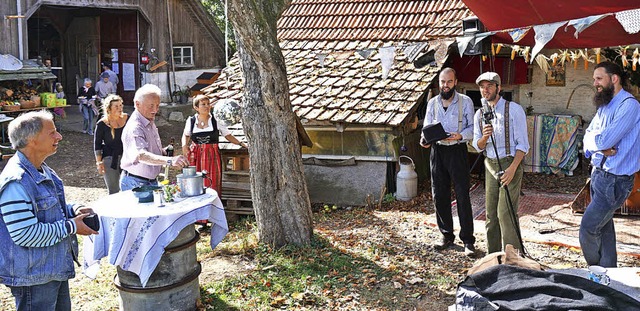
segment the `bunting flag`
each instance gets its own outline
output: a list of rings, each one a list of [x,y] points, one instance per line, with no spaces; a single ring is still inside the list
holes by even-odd
[[[365,60],[369,58],[369,57],[373,51],[373,49],[366,49],[362,50],[357,50],[357,54],[364,58]]]
[[[320,66],[324,68],[325,64],[325,60],[327,56],[327,54],[323,53],[317,53],[316,56],[319,62]]]
[[[429,45],[428,42],[420,42],[422,43],[417,43],[408,45],[404,48],[403,52],[407,58],[408,62],[413,62],[418,55],[425,47]]]
[[[395,56],[395,47],[393,46],[388,46],[390,47],[385,47],[379,48],[379,52],[380,56],[379,57],[381,61],[382,69],[382,78],[385,79],[387,78],[393,64]]]
[[[565,32],[567,31],[568,26],[573,26],[576,30],[574,34],[575,38],[578,39],[578,37],[579,33],[583,31],[590,26],[599,21],[610,14],[605,14],[601,15],[596,15],[583,18],[579,19],[575,19],[568,22],[568,23],[565,27]]]
[[[338,53],[335,57],[336,60],[343,60],[347,59],[351,56],[353,52],[351,51],[343,51],[345,52]]]
[[[536,56],[553,37],[556,33],[557,29],[566,23],[566,21],[561,21],[563,22],[559,22],[548,24],[533,26],[535,34],[534,38],[536,43],[532,50],[531,55],[531,62]]]
[[[615,14],[615,16],[618,21],[623,27],[626,32],[630,34],[634,34],[640,32],[640,9],[634,9],[632,10],[622,11]]]
[[[509,30],[509,34],[513,40],[514,43],[516,43],[520,41],[520,40],[524,38],[531,28],[532,27],[522,27],[524,28],[520,28],[510,31]]]
[[[474,41],[474,36],[464,36],[462,37],[458,37],[456,38],[458,49],[461,58],[464,54],[469,44],[473,39]]]
[[[447,58],[448,54],[448,50],[449,46],[456,41],[451,39],[449,40],[439,40],[438,48],[437,49],[434,55],[436,62],[441,66],[443,65]]]

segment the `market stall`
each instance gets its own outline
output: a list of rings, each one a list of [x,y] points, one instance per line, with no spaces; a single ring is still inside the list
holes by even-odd
[[[18,113],[30,110],[46,108],[48,109],[63,108],[67,105],[62,91],[57,95],[53,92],[53,82],[57,77],[52,73],[50,68],[47,67],[35,60],[29,60],[21,61],[10,55],[0,55],[0,108],[2,113]]]

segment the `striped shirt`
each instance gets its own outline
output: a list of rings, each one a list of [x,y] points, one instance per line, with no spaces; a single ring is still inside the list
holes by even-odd
[[[587,158],[591,157],[591,164],[595,167],[600,167],[603,160],[603,155],[601,151],[614,147],[618,150],[615,155],[608,157],[603,166],[604,170],[612,174],[619,175],[631,175],[640,170],[640,148],[638,147],[640,143],[640,105],[636,99],[627,91],[621,89],[607,105],[599,107],[595,115],[586,131],[583,139],[584,153]]]
[[[54,245],[58,243],[70,235],[76,233],[76,228],[74,220],[61,220],[51,223],[45,223],[39,222],[34,212],[34,208],[32,200],[27,194],[23,186],[16,182],[9,182],[0,194],[0,212],[7,227],[7,229],[12,239],[17,245],[25,247],[46,247]]]

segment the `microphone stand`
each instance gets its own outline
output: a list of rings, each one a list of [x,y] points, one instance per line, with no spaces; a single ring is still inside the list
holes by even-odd
[[[516,231],[518,239],[522,247],[523,256],[527,255],[522,238],[520,230],[517,219],[514,212],[513,205],[509,190],[507,185],[503,185],[499,178],[505,173],[500,162],[500,157],[499,157],[495,139],[493,132],[490,136],[491,142],[492,143],[498,165],[499,170],[497,178],[498,183],[503,187],[506,193],[508,205],[509,205],[509,214]],[[485,114],[484,107],[483,110],[483,117],[485,124],[493,125],[489,122],[493,119],[493,113],[491,113],[491,118],[489,119],[484,118]],[[487,107],[491,112],[491,109],[487,103]],[[486,175],[485,178],[489,178]]]

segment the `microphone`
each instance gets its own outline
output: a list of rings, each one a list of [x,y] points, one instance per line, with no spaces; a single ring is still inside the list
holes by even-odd
[[[491,124],[491,122],[494,118],[494,114],[492,109],[488,102],[485,98],[481,98],[482,107],[483,115],[483,119],[485,124]]]

